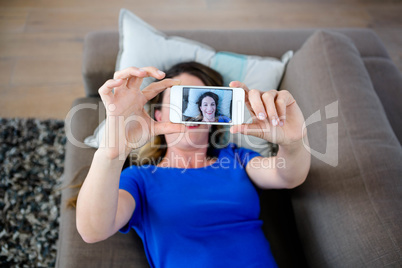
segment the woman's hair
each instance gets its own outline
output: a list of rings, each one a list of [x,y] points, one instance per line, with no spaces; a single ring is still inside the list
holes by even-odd
[[[198,78],[207,86],[223,86],[223,78],[218,72],[202,64],[195,62],[185,62],[174,65],[170,69],[165,71],[166,75],[165,78],[172,78],[184,73],[192,75]],[[155,137],[137,152],[133,154],[130,162],[136,165],[150,164],[157,165],[165,155],[167,150],[167,144],[164,135],[155,136]],[[209,140],[209,145],[207,151],[207,157],[213,157],[216,146],[222,142],[223,131],[222,126],[212,125],[210,129]],[[155,110],[160,110],[163,98],[164,90],[150,101],[150,107],[154,107]],[[151,117],[155,119],[154,115],[154,111],[151,111]]]
[[[193,62],[185,62],[177,64],[173,66],[169,69],[164,72],[166,73],[165,78],[172,78],[180,75],[184,73],[192,75],[198,78],[207,86],[223,86],[223,78],[221,74],[209,67],[197,62],[191,61]],[[150,104],[161,104],[163,97],[165,91],[163,91],[155,97],[151,101],[150,99]]]
[[[202,112],[200,108],[202,106],[202,102],[205,97],[211,97],[215,102],[216,107],[215,116],[217,116],[217,111],[218,113],[217,107],[218,109],[219,96],[216,94],[212,92],[205,92],[198,98],[197,102],[197,106],[200,112],[201,117],[203,117],[202,114]]]

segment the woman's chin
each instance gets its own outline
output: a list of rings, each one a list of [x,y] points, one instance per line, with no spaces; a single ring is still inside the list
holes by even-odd
[[[183,150],[184,151],[195,151],[193,150],[208,148],[208,140],[202,139],[187,139],[183,140],[182,140],[174,146]]]
[[[203,148],[208,147],[209,129],[211,125],[201,124],[189,124],[189,126],[186,126],[186,129],[184,133],[177,133],[165,135],[165,137],[169,147],[173,146],[174,147],[179,147],[183,149],[192,149]]]
[[[215,117],[205,117],[203,121],[208,122],[214,122],[215,121]]]

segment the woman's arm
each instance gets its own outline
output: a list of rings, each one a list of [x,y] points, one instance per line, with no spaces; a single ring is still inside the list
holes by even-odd
[[[239,132],[243,134],[255,136],[279,145],[279,150],[277,156],[268,158],[256,157],[250,160],[246,167],[246,170],[251,180],[257,185],[262,188],[293,188],[301,184],[306,178],[310,168],[311,156],[307,149],[308,144],[307,133],[304,127],[304,117],[299,107],[291,94],[285,90],[281,91],[271,90],[266,92],[262,92],[257,90],[250,90],[243,83],[235,81],[230,84],[234,87],[241,87],[245,90],[246,96],[246,104],[253,118],[253,122],[249,124],[236,125],[231,128],[231,132],[235,133]]]
[[[115,73],[114,80],[109,80],[98,90],[107,112],[106,123],[106,132],[100,149],[96,151],[88,174],[79,193],[77,201],[76,224],[79,233],[86,242],[95,242],[106,239],[115,233],[128,222],[134,211],[136,203],[133,197],[127,192],[119,189],[119,180],[124,162],[132,148],[140,147],[148,141],[152,136],[167,133],[171,133],[183,131],[182,125],[156,122],[152,120],[143,108],[145,103],[167,88],[180,83],[170,78],[150,85],[141,91],[140,86],[144,77],[150,76],[160,79],[164,77],[155,67],[148,67],[141,69],[132,67]]]
[[[85,242],[90,243],[101,241],[109,237],[115,233],[128,222],[135,209],[135,200],[128,192],[119,190],[119,180],[124,161],[117,158],[113,159],[110,158],[107,151],[103,149],[98,149],[95,154],[88,174],[80,191],[77,202],[76,222],[78,231]]]
[[[298,186],[304,182],[308,174],[310,168],[311,156],[309,152],[304,147],[303,143],[300,141],[294,144],[279,146],[279,150],[277,156],[273,157],[255,157],[249,161],[246,167],[246,171],[253,182],[260,188],[264,189],[279,188],[293,188]]]

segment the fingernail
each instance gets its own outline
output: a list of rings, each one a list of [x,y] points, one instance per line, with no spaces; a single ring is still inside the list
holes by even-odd
[[[166,74],[162,71],[158,70],[157,73],[160,75],[164,75]]]
[[[120,78],[118,79],[114,79],[114,81],[119,82],[123,79]]]
[[[264,120],[266,118],[264,113],[260,112],[258,115],[258,117],[260,120]]]
[[[281,120],[280,119],[279,124],[281,127],[284,126],[284,122],[285,121]]]
[[[273,121],[272,122],[273,126],[277,126],[278,122],[275,118],[271,120]]]

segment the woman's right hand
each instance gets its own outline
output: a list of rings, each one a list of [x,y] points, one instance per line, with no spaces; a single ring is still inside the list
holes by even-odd
[[[102,145],[108,156],[112,159],[122,156],[121,160],[125,159],[132,149],[139,148],[149,141],[151,137],[162,134],[175,133],[184,131],[184,126],[181,124],[175,124],[168,122],[155,122],[144,109],[144,105],[155,96],[167,88],[180,84],[180,80],[167,79],[153,83],[148,86],[141,91],[140,86],[144,77],[153,77],[157,79],[161,79],[166,75],[154,67],[145,67],[140,69],[135,67],[131,67],[126,69],[119,71],[114,74],[114,79],[108,80],[99,90],[100,96],[106,108],[107,119],[106,122],[106,131]]]

